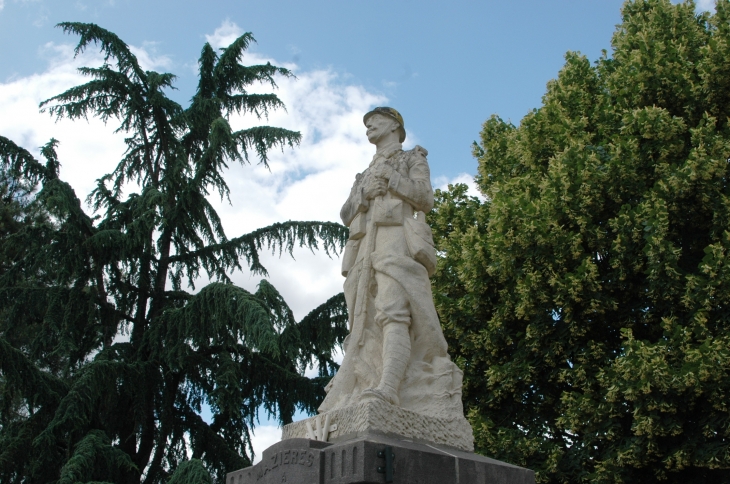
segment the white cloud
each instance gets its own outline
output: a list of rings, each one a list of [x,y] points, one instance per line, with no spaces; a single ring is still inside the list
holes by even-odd
[[[696,6],[697,10],[702,11],[711,11],[715,10],[716,3],[715,0],[696,0]]]
[[[59,45],[48,43],[41,49],[49,60],[49,67],[46,72],[0,84],[0,111],[3,115],[0,119],[0,133],[40,157],[38,148],[53,138],[60,140],[58,151],[61,164],[61,177],[73,185],[81,199],[94,188],[94,180],[115,167],[125,149],[122,137],[113,134],[114,125],[105,126],[100,120],[92,119],[73,122],[66,120],[56,122],[49,114],[39,113],[40,102],[88,80],[79,74],[76,68],[82,65],[98,65],[102,59],[94,53],[85,54],[73,59],[73,48],[68,45]]]
[[[142,48],[130,46],[130,50],[137,58],[141,68],[144,70],[162,71],[171,67],[172,65],[172,61],[168,56],[160,55],[156,55],[156,47],[157,43],[153,42],[145,42]]]
[[[232,165],[225,175],[231,189],[231,204],[212,197],[230,238],[279,221],[294,220],[338,221],[340,207],[347,196],[355,175],[367,166],[374,151],[366,138],[361,116],[375,105],[384,104],[386,100],[358,86],[345,84],[336,73],[326,70],[296,72],[296,65],[288,65],[297,75],[297,79],[277,79],[280,88],[276,91],[288,109],[271,113],[268,119],[258,120],[253,116],[233,116],[231,122],[235,130],[262,123],[302,132],[301,147],[270,153],[270,171],[258,164],[254,154],[249,165]],[[82,65],[99,65],[103,59],[91,49],[75,59],[71,45],[46,44],[41,50],[50,64],[45,72],[0,84],[0,133],[39,156],[39,147],[53,137],[60,140],[61,177],[72,185],[82,201],[95,185],[95,180],[113,169],[125,150],[123,135],[113,133],[117,123],[106,125],[97,119],[57,122],[47,114],[37,112],[40,102],[73,86],[88,81],[75,69]],[[270,273],[269,279],[280,291],[299,319],[342,289],[340,262],[336,256],[330,259],[322,252],[296,249],[294,260],[287,256],[264,254],[263,261]],[[280,439],[281,430],[275,425],[257,426],[253,439],[258,461],[263,450]],[[132,48],[146,70],[170,66],[168,57],[154,55],[150,45]],[[219,48],[240,35],[241,29],[227,20],[208,40]],[[236,283],[251,291],[261,278],[238,272],[232,276]],[[246,56],[245,63],[256,64],[274,60],[251,54]],[[253,87],[252,92],[271,92],[270,86]],[[418,140],[409,133],[410,146]]]
[[[256,426],[258,427],[252,432],[251,440],[255,455],[253,463],[255,464],[261,461],[263,451],[272,445],[280,441],[282,431],[280,427],[269,425]]]
[[[215,49],[226,47],[245,32],[236,24],[227,19],[214,31],[213,35],[206,35],[205,37],[207,42]]]
[[[278,126],[301,132],[303,141],[297,149],[271,152],[269,161],[270,171],[256,162],[255,155],[251,157],[252,165],[232,166],[226,177],[231,189],[231,203],[214,201],[230,238],[279,221],[302,220],[339,221],[339,209],[348,195],[356,173],[364,169],[372,158],[373,149],[365,137],[362,115],[375,105],[384,103],[385,99],[370,93],[358,86],[346,85],[331,71],[296,72],[296,65],[286,65],[295,71],[297,79],[277,78],[279,88],[276,93],[286,105],[286,109],[270,113],[269,118],[259,121],[253,116],[232,116],[231,123],[235,130],[259,124]],[[297,249],[293,260],[287,256],[265,254],[263,261],[270,273],[269,279],[284,296],[299,319],[342,289],[343,279],[340,274],[340,260],[336,257],[330,259],[321,251],[313,253],[304,249]],[[251,291],[259,281],[247,273],[234,275],[234,282]],[[277,61],[255,54],[246,54],[245,63],[257,64]],[[227,21],[216,32],[240,32],[237,26]],[[251,87],[250,92],[271,92],[270,86]]]
[[[479,198],[482,201],[486,200],[484,196],[480,191],[474,179],[473,175],[465,173],[460,173],[456,177],[450,178],[444,177],[444,176],[436,178],[433,182],[434,187],[445,191],[448,189],[448,185],[454,185],[459,183],[468,185],[467,195]]]
[[[92,48],[74,59],[72,45],[47,43],[39,50],[49,63],[48,69],[42,73],[0,84],[0,111],[3,115],[0,119],[0,134],[9,138],[38,157],[40,147],[53,138],[59,140],[58,152],[61,165],[60,176],[72,185],[82,200],[94,188],[96,179],[111,171],[121,158],[125,150],[123,135],[113,133],[117,125],[113,120],[107,125],[95,118],[73,121],[65,119],[58,121],[47,113],[39,113],[39,106],[41,102],[74,86],[91,80],[77,72],[77,67],[100,65],[103,61],[101,55]],[[167,57],[153,55],[143,48],[131,47],[144,69],[159,69],[167,66],[171,63]]]
[[[235,116],[230,120],[235,129],[261,124],[283,127],[303,133],[300,147],[270,153],[270,171],[258,164],[254,154],[251,165],[234,165],[224,174],[231,190],[231,204],[213,197],[214,204],[222,219],[228,236],[234,237],[276,222],[290,220],[339,221],[339,209],[347,196],[356,173],[367,167],[374,151],[365,136],[362,115],[376,105],[383,105],[387,100],[356,85],[349,85],[331,70],[297,71],[296,65],[286,65],[296,73],[297,79],[276,79],[280,87],[276,92],[288,109],[271,113],[268,119],[258,120],[253,116]],[[103,59],[91,49],[74,60],[71,45],[46,44],[42,49],[49,61],[48,69],[42,73],[0,84],[0,133],[39,156],[38,148],[53,137],[60,140],[61,177],[72,185],[82,201],[95,185],[95,180],[113,169],[125,150],[123,135],[113,133],[116,123],[105,125],[97,119],[57,122],[47,114],[38,113],[38,103],[86,80],[75,69],[82,65],[99,65]],[[299,319],[342,289],[339,258],[329,258],[323,253],[297,248],[294,261],[287,256],[264,254],[263,261],[270,273],[269,279],[280,291]],[[281,431],[276,425],[257,426],[253,441],[258,461],[263,450],[279,440]],[[152,53],[153,45],[132,48],[145,69],[165,68],[171,64],[169,58]],[[207,40],[215,47],[225,46],[241,34],[242,29],[226,20]],[[260,279],[245,272],[233,275],[234,282],[252,291]],[[277,61],[248,53],[244,62],[251,64]],[[407,148],[418,142],[417,135],[409,132]],[[270,86],[258,86],[252,92],[271,92]],[[461,175],[456,180],[470,182]]]
[[[367,166],[373,151],[365,137],[361,114],[386,100],[357,86],[345,84],[333,71],[320,70],[308,72],[296,72],[298,79],[280,79],[277,93],[287,106],[287,111],[281,110],[260,121],[253,116],[234,116],[231,121],[235,129],[260,124],[279,126],[302,132],[302,145],[294,150],[275,151],[270,154],[270,171],[257,163],[254,155],[251,166],[233,165],[225,176],[231,188],[231,203],[213,199],[230,238],[279,221],[294,220],[315,220],[338,221],[339,208],[347,196],[355,174]],[[99,65],[103,59],[91,49],[74,60],[72,46],[48,43],[42,49],[49,62],[49,68],[42,73],[0,84],[0,133],[39,156],[39,148],[52,137],[60,141],[58,149],[61,166],[61,177],[72,185],[82,201],[94,187],[96,179],[111,171],[124,153],[123,135],[113,133],[117,123],[105,125],[97,119],[57,122],[47,114],[38,113],[39,102],[87,80],[75,70],[80,65]],[[264,254],[263,260],[270,273],[270,281],[280,290],[299,319],[342,289],[338,257],[330,259],[324,253],[298,249],[293,260],[287,256]],[[146,69],[169,66],[169,59],[151,54],[148,46],[132,48]],[[225,40],[233,40],[242,30],[227,20],[208,39],[216,45],[225,45]],[[249,290],[254,289],[260,278],[251,276],[247,272],[233,275],[234,281]],[[255,64],[270,60],[254,54],[246,56],[246,63]],[[271,92],[270,86],[260,86],[252,91]],[[409,136],[411,144],[416,136]]]
[[[1,11],[4,7],[4,0],[0,0],[0,9]]]

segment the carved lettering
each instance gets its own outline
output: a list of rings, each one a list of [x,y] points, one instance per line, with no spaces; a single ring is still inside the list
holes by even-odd
[[[276,453],[266,462],[262,461],[257,467],[256,481],[266,476],[269,472],[273,472],[278,467],[286,465],[301,465],[309,467],[313,466],[315,456],[313,452],[303,449],[298,450],[294,449]],[[286,475],[281,471],[277,471],[282,474],[282,482],[286,482]]]

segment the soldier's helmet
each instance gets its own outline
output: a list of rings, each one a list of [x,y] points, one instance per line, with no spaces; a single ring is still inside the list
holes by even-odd
[[[406,137],[403,118],[399,112],[393,108],[389,107],[377,107],[364,115],[363,120],[364,123],[367,123],[368,118],[375,114],[379,114],[387,116],[397,121],[400,125],[399,132],[399,140],[402,144]]]

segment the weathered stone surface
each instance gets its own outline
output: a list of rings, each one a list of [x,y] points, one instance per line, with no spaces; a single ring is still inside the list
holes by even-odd
[[[277,443],[263,452],[262,460],[257,465],[227,474],[227,480],[229,484],[255,483],[260,484],[279,484],[283,482],[297,482],[309,484],[319,483],[323,470],[323,455],[321,450],[330,445],[323,442],[306,439],[291,439]]]
[[[327,439],[331,442],[339,442],[376,433],[397,438],[405,438],[415,442],[432,443],[467,451],[473,451],[473,438],[471,426],[465,418],[441,419],[423,415],[378,400],[374,400],[331,411],[326,414],[313,417],[284,426],[281,439],[302,438],[311,437],[307,430],[307,422],[315,430],[322,427],[327,415],[329,415],[330,428],[337,428],[329,432]]]
[[[289,439],[276,444],[265,451],[262,462],[255,466],[228,474],[226,484],[271,484],[284,482],[288,484],[373,484],[386,482],[384,471],[385,459],[378,455],[389,447],[393,454],[393,484],[535,484],[535,477],[532,471],[471,453],[443,447],[395,439],[382,435],[371,435],[366,438],[359,438],[337,443],[330,443],[300,439]],[[296,464],[291,464],[293,452],[296,452]],[[290,463],[286,464],[287,454]]]

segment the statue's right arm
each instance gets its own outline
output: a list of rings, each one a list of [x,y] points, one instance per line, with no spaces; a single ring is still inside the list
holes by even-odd
[[[362,174],[358,174],[352,188],[349,196],[342,208],[340,214],[343,224],[349,226],[352,221],[359,212],[367,212],[369,205],[368,201],[365,199],[364,190],[361,183],[363,176]]]

